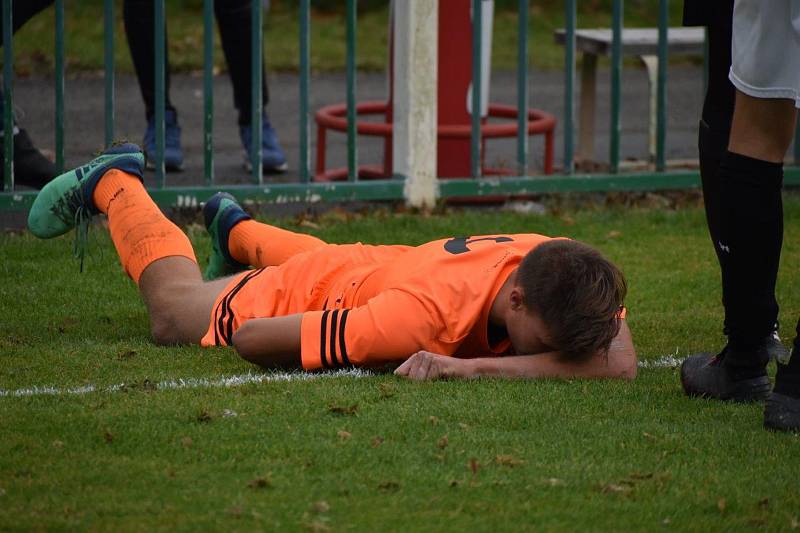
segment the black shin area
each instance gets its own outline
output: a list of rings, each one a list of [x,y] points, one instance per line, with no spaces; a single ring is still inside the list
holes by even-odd
[[[755,350],[763,338],[772,332],[778,316],[778,306],[775,296],[775,288],[783,236],[783,219],[781,191],[783,174],[782,164],[755,159],[727,151],[720,166],[720,234],[715,246],[721,264],[726,325],[729,333],[731,353],[728,363],[734,366],[765,366],[768,358],[763,350]]]

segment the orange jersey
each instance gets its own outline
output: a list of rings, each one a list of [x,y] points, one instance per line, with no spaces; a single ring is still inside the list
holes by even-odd
[[[208,332],[202,341],[203,345],[230,344],[231,335],[247,319],[302,313],[301,338],[302,365],[306,369],[333,368],[350,365],[369,366],[402,361],[421,349],[445,355],[469,357],[499,355],[509,350],[508,339],[491,346],[488,339],[488,318],[494,300],[501,287],[529,251],[550,238],[534,234],[517,234],[444,239],[417,246],[328,245],[293,257],[280,266],[246,272],[234,278],[218,298]]]

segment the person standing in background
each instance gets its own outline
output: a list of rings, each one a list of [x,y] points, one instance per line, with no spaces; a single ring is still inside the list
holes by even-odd
[[[13,155],[15,184],[40,189],[56,176],[56,168],[52,161],[42,154],[34,145],[25,129],[18,127],[15,119],[13,131]],[[25,0],[13,2],[12,7],[12,26],[14,34],[31,18],[52,4],[54,0]],[[3,129],[4,125],[4,95],[0,90],[0,181],[5,179],[5,151],[6,133]],[[2,28],[2,13],[0,13],[0,28]]]
[[[238,122],[241,141],[245,152],[244,163],[246,170],[250,170],[253,132],[252,127],[251,44],[250,31],[252,16],[252,0],[227,0],[214,2],[214,8],[222,45],[233,87],[234,104],[238,112]],[[155,93],[154,0],[125,0],[123,12],[126,35],[144,103],[147,126],[143,141],[143,147],[149,167],[155,156]],[[180,138],[181,134],[177,111],[169,97],[169,65],[167,52],[166,62],[165,121],[165,144],[164,161],[168,172],[182,169],[184,157]],[[287,160],[266,112],[262,109],[262,136],[261,156],[264,173],[285,172],[288,168]],[[263,107],[267,106],[269,98],[265,75],[261,75]]]

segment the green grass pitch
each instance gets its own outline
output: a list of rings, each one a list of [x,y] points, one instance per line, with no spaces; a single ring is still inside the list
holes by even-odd
[[[580,381],[498,381],[412,383],[387,375],[315,377],[264,375],[227,349],[163,348],[149,342],[146,315],[132,283],[123,274],[105,229],[93,228],[93,252],[82,275],[71,256],[72,236],[44,242],[22,234],[0,234],[0,530],[57,529],[122,530],[441,530],[547,530],[675,528],[681,530],[791,529],[800,523],[800,437],[763,431],[760,405],[728,405],[683,397],[675,368],[642,368],[636,382]],[[332,242],[418,243],[448,235],[530,231],[578,238],[597,246],[623,267],[629,281],[628,320],[642,362],[719,348],[722,342],[719,276],[701,209],[668,210],[615,207],[557,211],[544,217],[495,211],[459,211],[426,217],[380,211],[359,217],[323,216],[308,230]],[[786,195],[786,235],[778,291],[787,343],[800,311],[800,197]],[[188,227],[201,259],[208,254],[208,240],[198,226]],[[250,376],[251,383],[223,388],[221,377]],[[60,394],[14,395],[36,387],[56,387]],[[89,385],[99,390],[81,393],[64,392]]]

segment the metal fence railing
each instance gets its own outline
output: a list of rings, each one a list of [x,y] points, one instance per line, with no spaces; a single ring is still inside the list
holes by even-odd
[[[472,176],[461,179],[438,180],[435,190],[438,197],[525,194],[568,191],[640,190],[687,188],[699,186],[697,171],[668,170],[665,155],[667,128],[667,88],[669,0],[658,0],[658,70],[657,74],[655,171],[620,172],[621,98],[623,0],[612,1],[611,92],[610,143],[607,174],[575,174],[575,124],[577,0],[565,0],[563,162],[560,175],[528,176],[528,44],[529,0],[519,0],[517,78],[516,177],[481,177],[481,115],[474,111],[471,117],[470,167]],[[347,0],[345,7],[346,43],[347,179],[341,182],[316,182],[312,180],[309,94],[311,81],[310,62],[310,0],[299,0],[299,154],[296,183],[264,183],[259,151],[252,150],[252,183],[247,185],[223,186],[238,196],[268,202],[374,200],[400,200],[407,198],[402,175],[391,179],[361,180],[358,174],[356,91],[357,74],[356,65],[357,0]],[[165,124],[165,25],[164,0],[155,0],[155,63],[156,185],[150,192],[161,205],[198,203],[219,187],[214,171],[213,122],[214,97],[213,90],[213,0],[204,0],[203,79],[204,176],[191,186],[169,186],[164,167]],[[60,172],[64,167],[65,134],[64,123],[65,107],[64,0],[55,0],[55,163]],[[252,104],[253,146],[261,146],[262,96],[262,1],[253,1],[251,34],[252,56]],[[105,142],[109,146],[114,139],[115,126],[114,59],[114,0],[104,0]],[[12,0],[2,0],[3,25],[2,30],[3,55],[4,131],[13,131],[14,46],[12,31]],[[484,0],[469,0],[473,14],[472,83],[471,110],[481,109],[481,47]],[[4,144],[4,181],[0,199],[0,209],[27,209],[37,193],[14,189],[13,142]],[[787,167],[785,183],[800,184],[800,171]],[[794,147],[795,163],[800,162],[800,140],[796,139]]]

